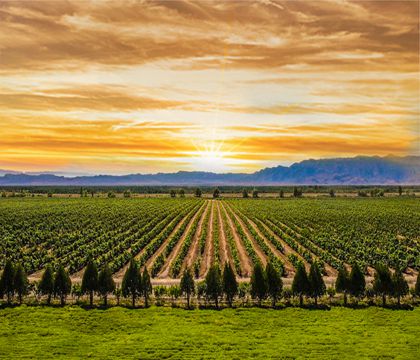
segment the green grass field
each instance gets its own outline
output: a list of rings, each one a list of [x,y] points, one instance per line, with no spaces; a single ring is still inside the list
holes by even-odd
[[[280,310],[256,309],[194,310],[190,311],[170,308],[156,308],[131,310],[124,308],[111,308],[107,310],[88,310],[78,307],[21,307],[0,309],[0,357],[7,359],[30,358],[92,358],[105,359],[109,358],[128,359],[243,359],[248,358],[271,359],[420,359],[420,308],[410,311],[384,309],[374,307],[363,309],[333,308],[329,311],[288,308]]]

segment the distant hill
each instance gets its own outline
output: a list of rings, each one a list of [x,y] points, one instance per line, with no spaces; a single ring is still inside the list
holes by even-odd
[[[220,174],[208,172],[193,172],[181,171],[174,173],[140,174],[134,174],[118,176],[110,175],[81,176],[71,177],[58,176],[50,173],[37,175],[18,173],[9,173],[5,170],[0,170],[0,185],[29,186],[43,185],[66,186],[86,186],[93,185],[97,186],[130,185],[278,185],[282,184],[311,185],[352,185],[407,184],[420,185],[420,156],[396,157],[371,157],[359,156],[354,158],[337,158],[333,159],[307,160],[294,164],[288,167],[282,166],[263,169],[252,174],[234,173],[228,173]]]

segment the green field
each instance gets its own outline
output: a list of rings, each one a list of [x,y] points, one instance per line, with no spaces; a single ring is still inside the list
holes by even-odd
[[[74,358],[165,359],[244,359],[248,358],[273,359],[418,359],[420,355],[420,309],[409,311],[396,311],[374,307],[363,309],[333,308],[329,311],[292,308],[277,310],[258,309],[192,310],[153,307],[149,309],[133,310],[119,307],[106,310],[88,310],[78,307],[50,308],[51,307],[21,307],[0,309],[0,357],[7,359],[30,358]]]

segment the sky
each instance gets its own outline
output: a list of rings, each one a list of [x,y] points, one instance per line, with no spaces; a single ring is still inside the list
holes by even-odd
[[[252,172],[268,166],[284,165],[310,158],[352,157],[357,156],[420,155],[420,134],[419,1],[261,1],[80,1],[70,2],[26,1],[0,2],[0,169],[34,172],[47,171],[74,174],[115,174],[169,172],[181,170],[202,170],[220,172]]]

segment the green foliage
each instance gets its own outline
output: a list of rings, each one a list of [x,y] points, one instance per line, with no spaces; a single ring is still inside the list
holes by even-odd
[[[185,190],[184,189],[180,189],[179,192],[180,197],[183,198],[185,197]]]
[[[248,192],[246,189],[243,189],[242,193],[242,197],[244,198],[248,198],[249,197]]]
[[[173,189],[171,189],[170,192],[170,196],[171,198],[175,198],[176,196],[176,191]]]
[[[392,277],[392,288],[393,294],[398,300],[398,305],[400,305],[400,299],[401,297],[406,295],[409,291],[409,287],[407,282],[404,278],[403,274],[400,270],[396,270]]]
[[[90,306],[93,306],[93,299],[94,291],[95,293],[98,289],[98,271],[96,265],[92,259],[90,258],[88,261],[86,268],[83,275],[82,280],[81,290],[83,294],[89,294],[90,298]]]
[[[133,259],[131,259],[128,267],[124,275],[122,282],[122,295],[125,297],[131,297],[132,301],[132,307],[135,307],[135,302],[136,298],[140,295],[142,283],[141,285],[141,276],[137,262]]]
[[[420,296],[420,271],[417,276],[415,287],[415,294],[418,296]]]
[[[257,189],[254,189],[252,192],[252,197],[254,198],[258,198],[259,197],[259,193]]]
[[[151,282],[150,276],[146,267],[144,267],[143,273],[140,280],[140,292],[142,295],[144,299],[145,305],[145,307],[148,307],[148,300],[153,290]]]
[[[7,298],[7,302],[10,303],[15,291],[14,281],[15,275],[15,268],[11,260],[7,260],[2,275],[0,279],[0,294],[2,298],[5,294]]]
[[[218,308],[219,299],[222,294],[223,289],[222,285],[221,272],[218,264],[214,264],[209,270],[207,274],[205,279],[206,289],[206,295],[208,299],[213,300],[217,308]]]
[[[190,269],[186,269],[183,273],[180,283],[180,288],[181,294],[185,294],[187,299],[187,307],[190,308],[190,299],[191,295],[195,293],[195,284],[192,273],[191,273]]]
[[[114,292],[115,288],[115,283],[112,277],[112,272],[108,265],[106,263],[103,268],[99,273],[98,278],[98,285],[97,289],[99,294],[104,298],[104,305],[107,306],[107,298],[108,294],[110,294]]]
[[[229,305],[231,308],[233,301],[234,297],[237,295],[238,291],[238,285],[235,274],[230,264],[231,263],[226,262],[223,271],[223,292],[225,295]]]
[[[352,268],[350,273],[349,282],[349,291],[351,295],[357,298],[363,295],[365,291],[366,285],[365,277],[359,266],[357,262],[352,266]]]
[[[267,289],[268,291],[267,280],[266,275],[262,266],[258,261],[254,266],[254,268],[251,277],[251,296],[258,299],[259,305],[267,296]]]
[[[68,273],[62,265],[60,264],[56,272],[54,280],[54,295],[60,297],[60,301],[62,306],[65,304],[65,300],[67,295],[70,294],[71,290],[71,280]]]
[[[200,197],[202,196],[202,192],[200,188],[196,188],[195,191],[195,197]]]
[[[309,282],[307,273],[303,263],[299,261],[296,271],[292,284],[292,291],[295,296],[299,296],[300,300],[300,304],[302,307],[303,303],[303,296],[308,294],[310,290],[310,284]]]
[[[26,273],[22,265],[18,264],[15,269],[15,271],[13,283],[14,288],[19,300],[20,305],[22,302],[22,297],[28,293],[28,286],[29,284]]]
[[[308,294],[315,299],[315,304],[317,304],[317,300],[320,296],[324,295],[326,291],[326,287],[324,282],[322,276],[319,266],[317,262],[313,262],[311,265],[308,277],[309,285],[309,290]]]
[[[220,190],[217,188],[215,188],[213,192],[213,198],[218,198],[220,195]]]
[[[387,305],[386,304],[386,295],[392,295],[393,291],[393,285],[390,270],[384,265],[381,264],[376,267],[375,272],[373,284],[373,289],[376,294],[382,296],[383,302],[383,306]]]
[[[276,268],[275,268],[271,262],[268,262],[265,269],[267,284],[267,291],[268,295],[272,300],[272,306],[275,307],[277,299],[279,298],[282,292],[283,285],[282,280],[280,274]]]
[[[53,270],[51,266],[52,265],[47,265],[47,266],[43,274],[38,287],[39,290],[42,295],[47,295],[47,304],[50,304],[51,300],[51,296],[53,295],[54,291],[54,277]]]

